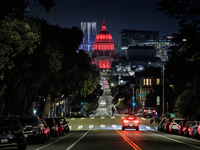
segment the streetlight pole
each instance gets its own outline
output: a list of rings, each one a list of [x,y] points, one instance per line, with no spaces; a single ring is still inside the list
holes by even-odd
[[[163,118],[165,115],[164,111],[165,113],[164,108],[164,74],[165,68],[163,64],[163,109],[162,114]]]

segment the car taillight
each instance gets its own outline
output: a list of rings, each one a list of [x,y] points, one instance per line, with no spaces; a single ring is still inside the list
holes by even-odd
[[[129,121],[125,119],[124,121],[123,119],[123,123],[127,123]]]
[[[153,110],[151,111],[155,113],[157,111]]]
[[[144,112],[147,112],[147,110],[144,110]]]
[[[134,120],[134,124],[135,123],[139,124],[140,123],[139,120]]]

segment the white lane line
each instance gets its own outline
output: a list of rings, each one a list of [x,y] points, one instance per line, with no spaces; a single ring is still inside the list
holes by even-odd
[[[115,119],[114,115],[113,117],[112,115],[111,119]]]
[[[75,120],[75,118],[71,118],[71,120]]]
[[[105,117],[100,117],[101,119],[105,119]]]
[[[79,130],[83,128],[83,125],[79,125],[78,128]]]
[[[116,125],[112,125],[112,128],[116,128],[118,126]]]
[[[73,148],[82,138],[86,136],[91,129],[89,130],[80,138],[67,148],[66,150],[69,150]]]
[[[188,146],[193,147],[199,149],[200,149],[200,147],[186,143],[181,141],[177,140],[167,137],[157,134],[152,133],[148,132],[151,134],[155,134],[154,135],[162,137],[170,140],[178,143],[184,144]]]
[[[122,116],[121,119],[122,119],[126,118]]]
[[[94,125],[89,125],[89,129],[95,128],[94,127]]]
[[[146,120],[146,119],[141,117],[141,120]]]
[[[100,127],[103,128],[106,126],[103,124],[101,124]]]
[[[72,126],[69,126],[70,130],[72,130]]]
[[[146,126],[145,125],[146,129],[151,129],[151,127],[150,126]]]
[[[91,117],[90,119],[95,119],[95,117]]]
[[[57,142],[75,133],[75,132],[69,134],[68,135],[61,138],[55,141],[45,145],[35,150],[39,150],[44,148]]]
[[[86,118],[82,118],[80,119],[84,119]]]

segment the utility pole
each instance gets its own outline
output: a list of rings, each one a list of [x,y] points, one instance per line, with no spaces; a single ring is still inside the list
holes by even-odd
[[[164,74],[165,68],[163,64],[163,107],[162,116],[164,117],[165,116],[164,105]]]

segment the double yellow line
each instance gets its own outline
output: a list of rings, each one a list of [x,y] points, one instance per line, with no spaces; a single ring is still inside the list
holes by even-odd
[[[116,132],[122,136],[127,143],[129,143],[130,146],[134,148],[134,150],[141,150],[141,148],[140,148],[134,143],[125,135],[121,132],[115,129]]]

